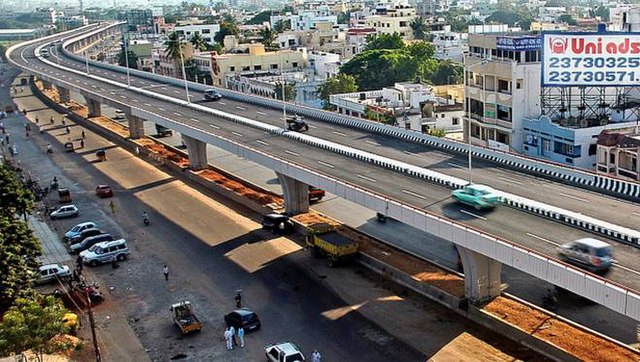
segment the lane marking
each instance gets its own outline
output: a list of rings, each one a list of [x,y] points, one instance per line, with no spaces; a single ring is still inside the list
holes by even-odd
[[[218,103],[222,105],[226,105],[226,103],[218,101]]]
[[[121,95],[119,96],[123,99],[127,99],[127,97],[123,95]]]
[[[239,106],[234,107],[241,110],[246,110],[246,108]]]
[[[515,184],[522,185],[524,185],[524,183],[516,180],[514,179],[509,178],[505,177],[499,177],[499,179]]]
[[[416,193],[409,190],[404,190],[403,188],[402,192],[411,196],[413,196],[421,199],[426,200],[426,197],[425,197],[421,195]]]
[[[332,131],[333,134],[334,132],[334,134],[342,136],[347,137],[348,135],[341,132],[336,131]]]
[[[331,164],[327,163],[323,161],[318,161],[318,163],[322,165],[333,169],[334,167],[335,169],[335,166]]]
[[[198,123],[201,122],[199,120],[194,118],[190,118],[191,121]]]
[[[640,213],[636,212],[632,212],[632,214],[636,216],[640,216]]]
[[[220,129],[220,127],[216,125],[211,124],[210,127],[214,128],[215,129]]]
[[[115,92],[114,91],[110,91],[110,94],[115,95]]]
[[[256,140],[256,142],[261,144],[265,146],[269,146],[269,143],[266,142],[261,140]]]
[[[152,105],[148,103],[145,103],[143,104],[150,107]]]
[[[139,101],[135,99],[132,99],[133,102],[138,103],[139,103]]]
[[[299,156],[300,154],[297,153],[289,150],[285,150],[284,152],[291,155],[295,156]]]
[[[176,94],[179,94],[180,92],[176,90],[174,90],[175,95]],[[164,89],[164,88],[163,87],[163,89]]]
[[[535,239],[537,239],[558,247],[559,247],[562,245],[560,244],[550,240],[536,235],[531,233],[527,233],[525,234]]]
[[[463,166],[458,164],[449,162],[448,165],[452,166],[453,167],[465,169],[467,168],[467,166]]]
[[[558,194],[568,198],[575,199],[573,200],[580,201],[585,203],[589,203],[591,201],[572,195],[561,192],[558,193]]]
[[[377,146],[379,146],[381,145],[377,142],[368,140],[364,142],[366,142],[366,143]]]
[[[165,111],[165,109],[161,107],[159,107],[157,108],[161,111]]]
[[[622,269],[635,274],[638,275],[640,275],[640,271],[635,270],[627,267],[620,264],[619,263],[618,261],[614,259],[613,262],[614,266]]]
[[[308,124],[309,128],[314,129],[316,129],[318,127],[313,125],[309,125]]]
[[[266,116],[267,114],[263,112],[259,111],[258,111],[255,113]]]
[[[365,176],[359,174],[355,175],[359,178],[369,181],[373,183],[377,183],[377,181],[375,179]]]
[[[181,114],[177,112],[173,112],[173,114],[180,117],[181,116],[183,116]]]
[[[231,133],[237,136],[241,137],[245,136],[243,134],[233,131]]]
[[[476,218],[481,219],[486,221],[488,219],[484,217],[470,212],[462,209],[461,208],[460,212],[471,216]]]
[[[162,90],[167,90],[167,88],[165,87],[161,87]]]

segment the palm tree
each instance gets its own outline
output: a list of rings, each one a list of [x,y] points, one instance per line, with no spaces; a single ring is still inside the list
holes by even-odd
[[[266,48],[270,48],[275,47],[274,42],[276,39],[277,33],[272,29],[268,27],[262,29],[260,33],[263,39],[262,41],[265,47]]]
[[[168,39],[164,42],[165,48],[167,55],[175,60],[179,61],[182,55],[183,50],[183,46],[179,37],[176,32],[173,32],[168,35]]]
[[[423,17],[417,16],[419,17],[416,17],[411,21],[410,26],[416,39],[424,39],[426,31],[425,31],[427,27]]]
[[[195,32],[193,35],[189,40],[193,45],[195,49],[202,51],[207,49],[207,44],[204,39],[200,34],[200,33]]]

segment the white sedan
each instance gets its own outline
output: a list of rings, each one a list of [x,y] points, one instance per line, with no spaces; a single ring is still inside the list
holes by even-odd
[[[50,214],[51,219],[60,219],[65,218],[76,217],[80,214],[78,208],[74,205],[66,205],[60,207],[51,213]]]
[[[39,284],[44,284],[56,281],[57,279],[64,280],[70,277],[71,273],[69,267],[65,265],[57,264],[49,264],[39,267],[39,273],[38,278],[36,282]]]

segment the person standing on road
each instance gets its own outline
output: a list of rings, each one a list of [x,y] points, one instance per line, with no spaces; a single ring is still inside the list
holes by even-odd
[[[78,257],[76,259],[76,269],[79,270],[80,274],[82,273],[83,267],[83,263],[82,258],[79,254]]]
[[[138,146],[135,147],[135,152],[136,156],[139,156],[140,155],[140,151]]]
[[[223,334],[225,341],[226,349],[228,350],[232,350],[233,348],[231,342],[231,336],[229,328],[226,328],[224,334]]]
[[[242,298],[240,292],[241,291],[237,291],[237,293],[235,297],[236,305],[237,308],[241,308],[241,304]]]
[[[81,138],[84,139],[86,138],[85,132],[83,129],[81,133]]]
[[[82,139],[81,138],[80,143],[81,148],[84,148],[85,144],[84,146],[84,139]]]
[[[167,265],[164,265],[163,269],[163,273],[164,275],[165,281],[168,281],[169,273],[169,269]]]
[[[113,201],[111,200],[109,204],[109,206],[112,212],[112,215],[115,215],[115,205]]]
[[[245,333],[243,327],[240,326],[238,329],[238,330],[237,334],[240,341],[240,347],[243,348],[244,348],[244,335]]]
[[[316,348],[312,354],[312,362],[321,362],[321,355],[320,353]]]
[[[232,347],[237,346],[236,335],[236,330],[234,326],[232,324],[229,328],[230,335],[232,344]]]

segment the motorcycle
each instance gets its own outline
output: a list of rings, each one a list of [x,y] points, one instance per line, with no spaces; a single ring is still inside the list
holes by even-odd
[[[144,216],[146,217],[143,217],[143,223],[145,226],[149,226],[150,224],[150,218],[148,216]]]
[[[381,213],[377,213],[377,221],[381,223],[385,223],[387,221],[387,217],[383,214]]]

